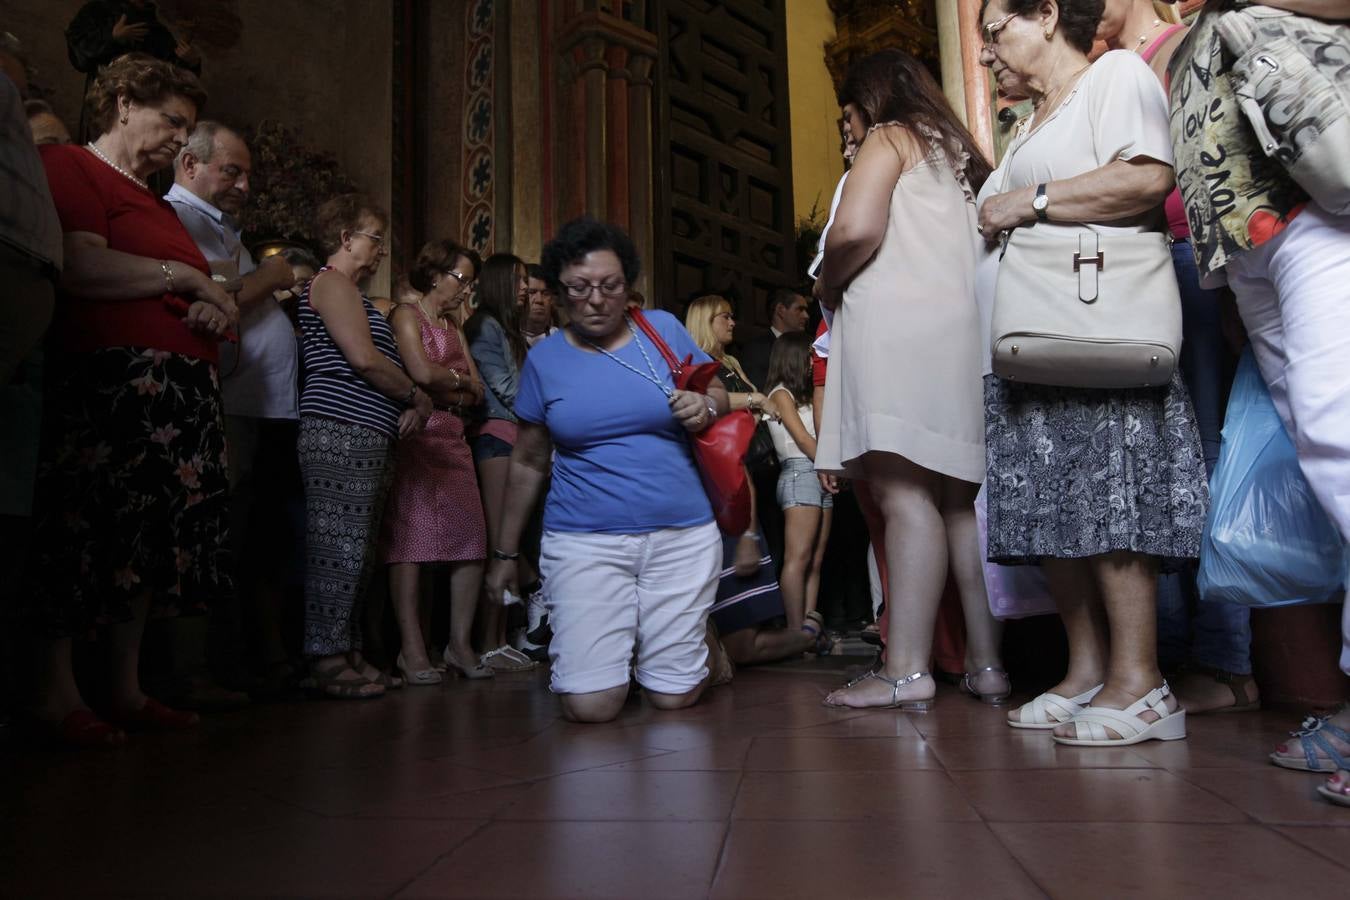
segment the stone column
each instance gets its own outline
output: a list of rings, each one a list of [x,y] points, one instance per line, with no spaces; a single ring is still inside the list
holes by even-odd
[[[991,161],[995,159],[991,91],[987,71],[979,62],[981,42],[979,12],[980,0],[956,0],[966,112],[966,123],[978,144]]]
[[[598,3],[560,4],[556,38],[560,95],[554,172],[559,172],[560,197],[556,199],[559,223],[584,213],[611,221],[629,231],[642,258],[649,260],[654,242],[651,175],[652,141],[652,71],[657,58],[656,35],[625,18],[612,14]],[[637,289],[650,292],[645,274]]]
[[[968,124],[965,83],[962,56],[962,34],[957,6],[950,2],[936,2],[936,6],[940,67],[943,90],[951,107],[963,124]]]

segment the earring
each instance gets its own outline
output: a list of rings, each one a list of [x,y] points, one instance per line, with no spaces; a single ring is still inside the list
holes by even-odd
[[[125,115],[120,118],[120,124],[125,125],[128,123],[128,117]]]
[[[1047,42],[1052,40],[1053,34],[1053,30],[1047,30],[1044,34],[1045,39]]]

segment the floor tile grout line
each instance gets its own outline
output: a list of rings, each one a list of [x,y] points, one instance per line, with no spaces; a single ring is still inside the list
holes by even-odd
[[[438,855],[425,866],[386,895],[386,900],[392,900],[409,888],[438,864],[450,856],[461,847],[493,824],[491,820],[481,821],[478,827],[473,829],[459,841],[453,842],[451,846]]]
[[[1041,882],[1012,848],[1006,843],[1002,837],[989,821],[985,820],[981,822],[984,828],[1028,879],[1047,899],[1053,896],[1046,886]]]
[[[1304,828],[1315,828],[1319,826],[1306,824],[1298,825],[1268,825],[1263,826],[1278,838],[1286,842],[1330,861],[1344,869],[1350,869],[1350,863],[1337,858],[1329,853],[1324,852],[1320,849],[1300,843],[1278,829],[1295,827]]]
[[[731,833],[735,820],[735,810],[746,775],[743,764],[747,761],[755,741],[753,737],[744,750],[745,755],[742,759],[742,767],[724,821],[723,837],[707,887],[705,896],[711,896],[715,884],[724,863]]]

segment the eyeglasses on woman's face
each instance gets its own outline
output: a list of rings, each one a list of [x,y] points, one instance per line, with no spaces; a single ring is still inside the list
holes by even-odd
[[[583,301],[589,299],[597,289],[605,299],[617,299],[627,295],[627,283],[623,278],[599,283],[577,281],[563,283],[568,299],[574,301]]]
[[[1011,13],[995,21],[983,25],[981,30],[982,36],[982,42],[984,47],[992,47],[997,45],[1001,32],[1005,29],[1010,21],[1018,15],[1015,13]]]
[[[721,319],[723,319],[729,322],[734,322],[735,319],[733,314],[729,311],[725,311],[717,313],[713,317],[714,321]]]

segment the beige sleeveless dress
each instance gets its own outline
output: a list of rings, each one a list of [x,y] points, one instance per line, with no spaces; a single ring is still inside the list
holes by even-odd
[[[979,318],[975,300],[975,266],[982,248],[973,193],[964,174],[964,157],[942,149],[937,133],[922,133],[930,148],[928,158],[901,174],[892,192],[887,229],[876,255],[852,281],[833,320],[816,468],[863,478],[859,458],[870,450],[897,454],[925,468],[972,483],[984,481],[984,418]]]

